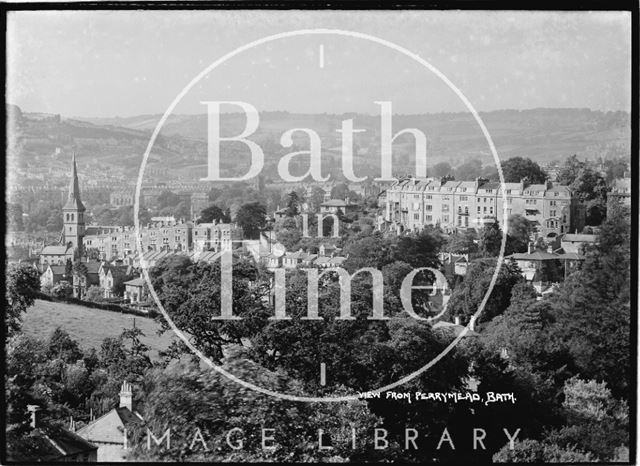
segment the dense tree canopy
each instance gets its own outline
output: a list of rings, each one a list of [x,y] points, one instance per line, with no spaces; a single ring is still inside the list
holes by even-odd
[[[29,264],[18,264],[9,266],[6,272],[5,297],[4,311],[5,315],[5,329],[6,335],[10,336],[21,329],[22,315],[30,307],[34,304],[35,296],[40,287],[40,283],[38,271]]]
[[[259,233],[266,225],[266,210],[263,204],[256,202],[252,202],[241,206],[238,211],[235,218],[236,222],[243,230],[246,239],[255,239],[258,237]]]
[[[544,170],[535,162],[528,158],[517,157],[513,157],[506,160],[501,163],[502,170],[505,182],[512,183],[519,183],[521,180],[526,179],[533,184],[543,184],[547,180],[548,176]],[[499,177],[497,172],[490,177],[498,182]]]

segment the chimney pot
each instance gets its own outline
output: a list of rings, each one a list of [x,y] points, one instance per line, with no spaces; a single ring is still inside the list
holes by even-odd
[[[120,400],[119,407],[125,407],[132,411],[133,411],[133,403],[132,396],[133,398],[132,388],[130,384],[126,381],[124,381],[121,388],[120,394]]]
[[[40,426],[40,418],[41,414],[40,413],[42,409],[39,405],[27,405],[27,410],[30,414],[31,418],[30,425],[32,428],[36,428]]]

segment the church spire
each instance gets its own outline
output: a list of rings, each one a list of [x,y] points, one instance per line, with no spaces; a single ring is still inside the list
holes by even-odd
[[[72,173],[68,196],[68,200],[63,209],[71,209],[84,212],[85,208],[81,201],[80,196],[80,192],[78,178],[77,174],[76,157],[74,150],[72,158]]]

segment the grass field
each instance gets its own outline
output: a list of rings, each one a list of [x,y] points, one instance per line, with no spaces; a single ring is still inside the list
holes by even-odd
[[[72,304],[36,300],[35,305],[27,310],[23,320],[23,329],[26,334],[41,338],[48,338],[52,331],[59,326],[68,332],[72,338],[78,341],[82,348],[93,348],[99,349],[104,338],[118,336],[124,328],[131,328],[135,317],[135,325],[143,331],[145,335],[141,340],[151,348],[151,357],[155,360],[158,356],[158,350],[166,349],[174,337],[173,333],[170,331],[159,337],[156,333],[160,326],[152,319],[98,309],[94,309]]]

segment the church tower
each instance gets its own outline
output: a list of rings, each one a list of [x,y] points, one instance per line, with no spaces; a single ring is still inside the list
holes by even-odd
[[[69,246],[75,249],[82,250],[82,242],[85,232],[84,212],[86,210],[80,198],[79,184],[78,179],[76,161],[74,151],[72,162],[72,173],[67,202],[63,208],[64,237],[65,245]]]

